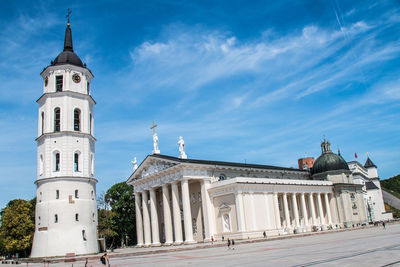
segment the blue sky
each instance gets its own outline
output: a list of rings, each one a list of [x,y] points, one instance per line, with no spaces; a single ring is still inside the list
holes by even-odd
[[[92,85],[92,93],[95,100],[96,174],[99,181],[98,192],[105,191],[113,184],[125,180],[132,172],[131,161],[135,155],[140,163],[152,150],[152,121],[156,120],[162,154],[178,156],[178,136],[184,136],[188,158],[258,163],[296,168],[298,158],[306,156],[320,156],[320,140],[325,137],[331,141],[334,152],[339,147],[344,158],[348,161],[354,160],[354,152],[358,153],[361,164],[365,162],[367,151],[377,166],[382,179],[400,174],[400,6],[398,1],[273,1],[153,1],[2,1],[0,13],[0,118],[0,189],[0,208],[13,198],[33,198],[36,191],[34,183],[36,175],[37,99],[41,96],[43,81],[39,74],[62,50],[67,8],[72,9],[71,24],[75,51],[95,75]]]

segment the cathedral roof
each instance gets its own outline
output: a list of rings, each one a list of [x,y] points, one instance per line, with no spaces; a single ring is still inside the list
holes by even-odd
[[[59,54],[51,64],[52,66],[69,64],[74,65],[80,67],[84,67],[81,60],[78,56],[73,50],[72,35],[70,25],[68,22],[67,27],[65,33],[64,47],[63,51]]]
[[[221,166],[240,167],[245,168],[264,169],[281,170],[292,171],[307,172],[309,171],[292,168],[282,167],[267,165],[254,164],[240,163],[235,162],[213,161],[206,160],[190,159],[183,159],[171,156],[164,155],[158,154],[153,154],[148,156],[170,160],[177,161],[184,163],[192,163],[199,164],[214,165]]]
[[[318,157],[313,166],[311,170],[311,174],[316,174],[325,172],[329,171],[340,170],[349,170],[348,164],[346,162],[343,158],[343,157],[332,152],[330,148],[330,144],[328,141],[324,140],[321,144],[322,152],[322,154]]]
[[[373,167],[377,168],[377,166],[371,161],[369,157],[368,157],[364,165],[364,168],[368,168]]]
[[[368,190],[380,189],[372,182],[370,181],[365,183],[366,187],[367,191]]]

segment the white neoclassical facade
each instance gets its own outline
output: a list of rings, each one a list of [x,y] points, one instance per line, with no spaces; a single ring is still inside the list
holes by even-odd
[[[212,237],[216,240],[226,237],[237,239],[244,239],[263,236],[264,232],[269,236],[290,233],[359,225],[366,223],[366,217],[361,189],[361,185],[355,184],[351,173],[346,165],[342,168],[342,157],[331,152],[328,141],[321,143],[323,154],[317,159],[319,170],[312,172],[291,168],[285,168],[273,166],[189,159],[156,154],[149,155],[126,181],[135,188],[136,222],[138,246],[156,246],[162,244],[176,244],[209,241]],[[340,164],[334,164],[336,159]]]
[[[37,153],[37,198],[35,218],[35,231],[31,257],[39,257],[60,256],[68,254],[85,254],[98,252],[97,233],[96,179],[94,169],[95,140],[94,136],[94,118],[93,114],[95,102],[90,93],[90,84],[93,77],[92,73],[73,51],[71,30],[68,22],[65,36],[64,49],[50,65],[44,69],[41,75],[44,81],[43,94],[37,101],[39,105],[38,122]]]

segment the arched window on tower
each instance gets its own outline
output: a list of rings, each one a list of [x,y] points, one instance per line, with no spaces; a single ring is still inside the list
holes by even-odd
[[[54,222],[57,223],[58,223],[58,216],[56,213],[54,216]]]
[[[92,119],[92,114],[90,114],[89,129],[89,134],[92,134],[92,121],[93,117]]]
[[[55,152],[54,155],[54,171],[60,171],[60,154],[59,152]]]
[[[80,131],[80,116],[81,112],[80,109],[75,109],[74,112],[74,131]]]
[[[89,96],[90,92],[90,84],[91,83],[87,82],[87,93]]]
[[[79,171],[79,154],[80,153],[76,152],[74,154],[74,171],[77,172]]]
[[[60,130],[60,121],[61,119],[60,108],[55,108],[54,111],[54,132],[59,132]]]
[[[44,112],[42,112],[41,115],[41,134],[44,134]]]
[[[56,193],[56,199],[59,199],[59,190],[57,188]]]
[[[44,164],[43,155],[40,155],[40,160],[39,171],[39,175],[42,175],[44,170]]]
[[[91,175],[94,175],[94,156],[95,155],[91,154],[91,158],[90,165]]]

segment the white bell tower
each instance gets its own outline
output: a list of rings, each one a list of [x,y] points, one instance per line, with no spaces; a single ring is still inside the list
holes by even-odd
[[[37,155],[37,197],[35,225],[35,232],[31,257],[63,256],[68,253],[85,254],[98,252],[97,233],[96,179],[94,169],[95,142],[93,125],[95,120],[93,115],[95,102],[90,93],[90,84],[93,77],[92,73],[74,52],[72,42],[72,35],[68,17],[68,22],[65,34],[64,49],[51,64],[44,69],[41,74],[44,81],[43,95],[36,101],[39,105],[38,120]]]

